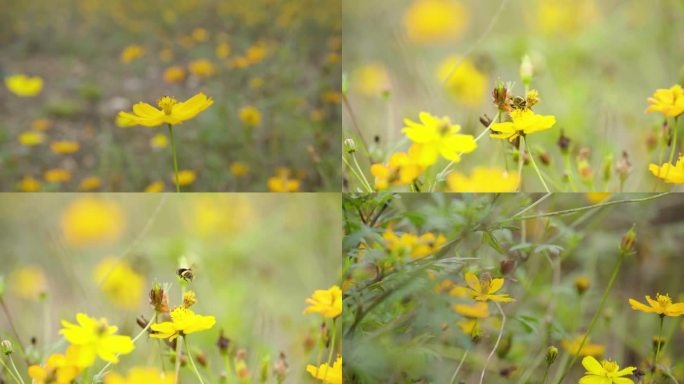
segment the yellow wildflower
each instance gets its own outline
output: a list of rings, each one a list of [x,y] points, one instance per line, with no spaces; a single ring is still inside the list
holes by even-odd
[[[140,45],[136,44],[132,44],[124,48],[120,56],[121,63],[127,64],[143,56],[145,52],[144,48]]]
[[[191,170],[179,170],[178,175],[178,184],[181,186],[187,186],[192,184],[196,181],[197,175],[195,171]],[[175,175],[172,175],[172,179],[175,185],[176,180]]]
[[[43,79],[39,77],[29,77],[21,74],[10,76],[5,78],[5,84],[8,90],[20,97],[30,97],[35,96],[40,93],[43,87]]]
[[[31,129],[37,131],[43,131],[48,130],[51,126],[52,124],[50,120],[43,118],[39,118],[41,119],[35,119],[31,124]]]
[[[312,296],[305,301],[309,306],[304,311],[305,315],[312,312],[319,313],[326,318],[337,318],[342,312],[342,290],[336,285],[335,285],[326,290],[315,290]]]
[[[159,133],[158,133],[150,139],[150,146],[155,149],[160,149],[165,148],[167,147],[169,142],[168,138],[165,134]]]
[[[332,91],[327,91],[322,94],[321,96],[321,100],[329,104],[338,104],[342,101],[342,96],[340,92],[330,90]]]
[[[30,176],[25,176],[18,184],[18,189],[24,192],[35,192],[40,191],[41,187],[41,183],[37,180],[34,178]]]
[[[307,365],[306,371],[311,374],[314,378],[326,384],[342,384],[342,368],[343,362],[341,356],[338,356],[332,366],[326,363],[321,364],[319,367],[312,365]]]
[[[424,168],[417,163],[416,154],[417,147],[413,146],[409,149],[408,154],[401,152],[394,153],[390,158],[387,164],[373,164],[370,171],[375,178],[375,187],[379,190],[384,190],[391,186],[410,185],[420,176]]]
[[[454,40],[461,36],[467,27],[469,16],[468,10],[460,2],[447,0],[415,0],[406,11],[404,15],[404,24],[408,38],[413,41],[421,43],[429,43]]]
[[[267,180],[267,186],[270,192],[297,192],[300,187],[300,181],[296,179],[291,179],[290,176],[291,173],[290,170],[284,167],[279,167],[276,171],[276,176],[272,177]]]
[[[11,291],[18,296],[25,299],[37,299],[42,294],[46,293],[48,288],[47,280],[43,271],[39,266],[25,266],[14,271],[9,275],[8,282],[8,286]]]
[[[231,53],[231,49],[229,43],[225,42],[221,42],[216,46],[215,50],[215,54],[217,58],[223,59],[227,58],[230,54]]]
[[[194,75],[201,78],[205,78],[210,77],[216,74],[217,70],[215,65],[211,61],[207,59],[198,59],[191,62],[188,66],[189,71]]]
[[[252,64],[256,64],[266,58],[268,54],[268,50],[266,44],[262,42],[258,42],[248,48],[244,55],[247,61]]]
[[[455,312],[466,317],[471,318],[478,319],[476,318],[483,319],[489,317],[488,304],[489,303],[480,301],[470,305],[466,304],[454,304],[452,307]]]
[[[648,313],[654,313],[663,316],[667,316],[676,317],[684,315],[684,302],[680,303],[673,303],[668,294],[662,295],[658,293],[656,296],[656,300],[654,300],[649,296],[644,296],[650,306],[644,304],[631,298],[629,300],[632,309]]]
[[[60,332],[70,344],[80,347],[76,365],[80,367],[88,367],[94,364],[96,356],[107,362],[118,363],[118,355],[130,353],[134,348],[134,344],[129,336],[115,335],[119,328],[115,326],[109,326],[106,319],[102,318],[98,320],[90,317],[82,313],[77,313],[77,319],[78,325],[67,322],[63,320],[61,323],[64,328]]]
[[[50,169],[44,172],[44,178],[47,182],[54,183],[63,183],[67,182],[71,179],[72,175],[68,170],[56,168],[57,169]]]
[[[63,140],[61,141],[55,141],[50,144],[50,148],[53,153],[58,154],[71,154],[76,152],[80,149],[80,144],[75,141]]]
[[[104,384],[175,384],[175,378],[173,373],[165,373],[156,368],[151,367],[147,368],[140,367],[136,367],[129,370],[127,376],[125,377],[115,372],[109,372],[105,377]]]
[[[417,162],[422,166],[429,166],[437,162],[440,155],[448,160],[459,162],[461,154],[473,152],[477,146],[474,137],[470,135],[458,134],[461,128],[459,125],[455,125],[451,123],[448,117],[438,118],[431,115],[425,112],[421,112],[419,117],[421,122],[420,124],[407,119],[403,119],[406,126],[403,131],[409,139],[418,145],[417,150]]]
[[[62,232],[68,244],[79,246],[112,242],[119,239],[125,227],[125,220],[124,213],[118,204],[113,202],[92,197],[84,197],[76,199],[69,204],[62,214],[61,219]]]
[[[33,146],[41,144],[44,140],[44,136],[42,133],[33,131],[27,131],[19,135],[18,140],[21,145],[26,146]]]
[[[659,112],[668,117],[676,117],[684,113],[684,91],[681,85],[677,84],[669,89],[660,89],[656,90],[652,97],[648,98],[648,101],[650,105],[645,112]]]
[[[582,360],[582,364],[587,371],[583,377],[579,381],[580,384],[633,384],[633,380],[623,377],[626,376],[632,375],[636,368],[637,367],[627,367],[621,370],[619,369],[619,365],[613,361],[605,360],[599,363],[593,356],[587,356]]]
[[[163,192],[165,189],[165,183],[162,181],[158,180],[151,183],[145,188],[144,192],[150,193],[154,193]]]
[[[38,365],[33,365],[28,368],[28,374],[33,380],[34,384],[71,384],[81,372],[81,368],[74,364],[78,361],[79,353],[79,347],[73,346],[68,347],[65,355],[57,353],[49,356],[46,361],[44,366]]]
[[[171,84],[178,83],[182,82],[185,78],[186,74],[184,68],[177,66],[173,66],[166,69],[163,74],[163,78],[165,82]]]
[[[444,83],[449,94],[458,102],[472,108],[480,106],[486,99],[487,92],[489,88],[489,79],[487,75],[479,70],[470,60],[460,58],[457,56],[451,56],[442,61],[437,71],[437,76],[440,82]]]
[[[260,125],[262,120],[262,116],[260,111],[256,107],[252,106],[246,106],[241,108],[239,112],[239,117],[242,122],[246,125],[250,127],[255,127]]]
[[[607,200],[613,195],[609,192],[588,192],[583,196],[590,202],[596,204],[600,203]]]
[[[580,356],[602,356],[605,351],[605,346],[598,344],[590,344],[588,338],[580,351],[580,346],[583,336],[579,336],[571,340],[566,340],[568,339],[561,340],[561,346],[568,352],[572,354],[576,354]]]
[[[79,184],[79,189],[83,191],[92,191],[101,188],[102,184],[102,182],[100,178],[96,176],[85,177]]]
[[[199,28],[195,28],[192,32],[192,38],[196,41],[201,43],[207,41],[209,37],[209,33],[205,28],[197,27]]]
[[[383,239],[388,250],[400,254],[407,253],[414,259],[426,257],[434,253],[446,243],[446,239],[444,235],[440,234],[436,236],[432,232],[427,232],[420,236],[409,233],[404,233],[399,237],[391,228],[387,228],[383,235]]]
[[[511,302],[515,300],[507,296],[509,294],[494,294],[500,290],[504,283],[504,278],[496,278],[492,279],[487,273],[482,273],[479,279],[473,272],[467,272],[465,275],[465,280],[470,289],[467,294],[473,299],[477,301],[486,301],[490,300],[500,302]]]
[[[151,329],[156,332],[149,335],[154,338],[174,340],[179,336],[185,336],[191,333],[207,330],[213,327],[216,321],[214,316],[210,316],[198,315],[189,309],[182,306],[174,308],[170,315],[172,321],[152,324]]]
[[[98,284],[108,299],[118,307],[127,310],[134,310],[138,308],[141,302],[142,296],[146,283],[144,277],[136,272],[126,261],[118,259],[114,257],[107,257],[98,264],[93,274],[93,281]]]
[[[237,161],[230,164],[229,169],[232,175],[236,177],[242,177],[246,176],[249,172],[250,168],[248,163]]]
[[[375,63],[362,66],[354,71],[351,76],[351,89],[355,90],[362,94],[369,96],[379,96],[384,92],[388,91],[391,86],[389,74],[383,65]]]
[[[151,127],[167,124],[176,125],[193,118],[213,104],[213,99],[208,97],[201,92],[184,102],[180,102],[172,97],[166,96],[161,98],[158,102],[158,109],[144,102],[139,102],[133,106],[133,114],[125,112],[119,112],[119,116],[131,123],[144,126]]]
[[[649,167],[650,172],[655,176],[663,180],[667,183],[674,184],[684,184],[684,156],[680,156],[677,161],[675,165],[668,163],[663,164],[661,167],[656,164],[650,164]]]
[[[521,136],[551,128],[556,122],[555,116],[544,116],[535,114],[531,109],[514,109],[510,114],[511,122],[494,123],[491,128],[493,138],[506,139],[512,141]]]
[[[458,172],[452,172],[447,177],[447,184],[450,192],[480,192],[484,193],[503,192],[514,192],[518,190],[520,182],[519,174],[509,173],[499,168],[495,167],[490,168],[484,167],[475,167],[470,177]]]

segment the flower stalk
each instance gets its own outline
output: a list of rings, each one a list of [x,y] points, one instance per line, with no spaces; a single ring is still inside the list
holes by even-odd
[[[180,192],[179,174],[178,171],[177,159],[174,134],[173,128],[171,124],[168,124],[168,128],[170,136],[171,147],[173,160],[174,174],[175,176],[176,192]]]

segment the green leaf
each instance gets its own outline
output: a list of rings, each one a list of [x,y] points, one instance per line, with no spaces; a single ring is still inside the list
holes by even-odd
[[[506,254],[506,252],[500,244],[497,239],[491,232],[487,231],[482,231],[483,236],[482,239],[483,243],[487,244],[496,251],[500,254]]]

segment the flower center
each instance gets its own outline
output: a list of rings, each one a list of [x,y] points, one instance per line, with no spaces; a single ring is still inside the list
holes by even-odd
[[[167,96],[163,96],[158,102],[158,107],[163,110],[163,111],[166,115],[170,115],[172,111],[174,105],[178,104],[178,100],[172,97]]]
[[[108,329],[108,325],[105,321],[101,321],[97,323],[95,330],[96,335],[98,336],[102,336],[106,334]]]
[[[619,367],[618,366],[615,362],[609,360],[607,361],[603,361],[602,364],[603,368],[609,373],[612,373],[617,371]]]
[[[480,278],[481,292],[479,293],[485,294],[485,295],[489,293],[492,278],[490,274],[486,272],[480,274],[479,280]]]
[[[661,307],[667,307],[672,304],[672,301],[668,294],[664,295],[659,294],[658,293],[656,298],[658,303]]]

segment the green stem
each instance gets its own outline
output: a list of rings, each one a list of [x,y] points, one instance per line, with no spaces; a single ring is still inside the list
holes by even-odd
[[[366,186],[371,190],[373,189],[371,186],[364,173],[360,166],[356,157],[352,152],[350,155],[356,167]]]
[[[537,174],[547,193],[551,193],[542,175],[541,174],[539,169],[534,158],[534,156],[530,150],[530,147],[527,145],[526,140],[524,136],[522,136],[523,143],[524,141],[525,143],[525,147],[527,147],[527,152],[529,153],[532,165],[535,170]]]
[[[542,383],[542,384],[546,384],[546,383],[548,376],[550,365],[548,364],[547,363],[543,378]]]
[[[502,317],[501,325],[499,333],[496,341],[494,346],[492,350],[488,356],[481,373],[480,382],[478,383],[482,384],[483,382],[487,367],[489,362],[496,351],[498,347],[502,337],[506,321],[506,317],[504,312],[499,302],[494,302],[496,305]]]
[[[611,288],[619,272],[622,263],[625,256],[625,252],[620,252],[619,259],[615,266],[612,275],[604,292],[598,308],[593,317],[588,327],[576,352],[568,365],[563,368],[563,373],[557,384],[561,384],[569,372],[569,368],[574,365],[588,338],[602,310]]]
[[[4,361],[4,359],[0,358],[0,364],[2,364],[2,365],[9,374],[12,379],[18,384],[21,384],[22,382],[21,375],[18,379],[17,377],[13,371],[8,367]]]
[[[16,366],[11,356],[11,354],[9,354],[7,355],[10,362],[15,373],[19,379],[19,381],[23,384],[25,384],[24,383],[23,379]]]
[[[451,379],[451,384],[454,384],[458,374],[469,352],[470,348],[470,346],[464,353],[460,361],[458,366],[457,366]]]
[[[176,347],[175,368],[175,379],[174,383],[178,384],[180,381],[181,356],[182,350],[182,340],[179,340],[180,336],[176,340]]]
[[[187,343],[187,338],[183,336],[179,336],[182,340],[185,345],[186,353],[193,369],[198,379],[201,384],[204,384],[204,382],[201,375],[198,370],[191,355],[189,347]]]
[[[565,165],[565,170],[572,192],[577,192],[577,188],[575,183],[574,180],[571,163],[569,154],[564,152],[563,156]]]
[[[372,193],[374,192],[373,188],[366,184],[364,182],[360,175],[359,175],[355,169],[343,155],[342,159],[345,164],[347,167],[352,173],[359,183],[367,192]]]
[[[328,361],[327,359],[328,365],[332,365],[332,358],[334,354],[335,344],[337,337],[337,318],[336,318],[332,320],[333,326],[332,324],[331,335],[331,339],[332,337],[331,344],[329,350]]]
[[[174,172],[175,176],[176,192],[180,192],[180,189],[179,178],[177,160],[175,144],[174,132],[171,124],[168,124],[168,128],[170,136],[171,145],[173,160]]]
[[[518,151],[518,169],[519,183],[520,183],[519,187],[519,191],[522,192],[523,188],[523,172],[524,158],[525,146],[525,142],[522,136],[519,142]]]
[[[657,367],[657,361],[660,353],[662,332],[664,320],[665,315],[660,315],[659,330],[657,342],[657,345],[655,353],[653,365],[654,371],[653,370],[655,376],[656,373],[658,368]]]

